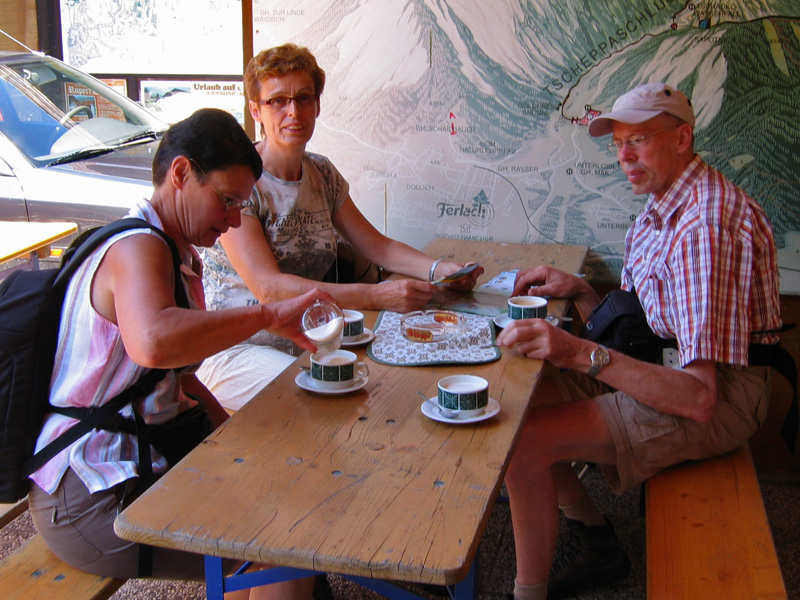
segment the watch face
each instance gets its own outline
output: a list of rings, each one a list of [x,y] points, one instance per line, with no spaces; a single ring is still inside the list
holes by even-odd
[[[600,346],[594,350],[592,354],[592,362],[598,365],[604,365],[608,363],[609,356],[605,349],[601,346]]]
[[[609,363],[610,357],[605,347],[599,345],[590,353],[591,365],[592,365],[588,373],[591,376],[595,376]]]

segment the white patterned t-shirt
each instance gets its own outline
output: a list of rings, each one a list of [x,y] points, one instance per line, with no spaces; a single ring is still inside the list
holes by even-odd
[[[320,282],[336,260],[336,237],[332,217],[348,198],[350,186],[340,173],[326,157],[307,152],[303,159],[301,181],[283,181],[264,171],[253,191],[254,206],[243,212],[258,218],[281,271]],[[211,310],[252,305],[258,302],[239,275],[235,272],[221,244],[217,243],[203,252],[204,272],[204,286],[207,308]],[[247,343],[271,346],[288,351],[292,343],[263,331],[251,337]]]

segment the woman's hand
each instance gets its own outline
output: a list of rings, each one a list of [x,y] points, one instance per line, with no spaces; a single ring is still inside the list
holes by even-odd
[[[450,283],[446,283],[444,287],[457,291],[467,292],[473,289],[477,281],[478,277],[484,273],[483,266],[479,266],[470,273]],[[462,264],[451,262],[443,262],[437,265],[435,275],[436,280],[444,278],[466,267],[476,263],[470,263]]]
[[[333,302],[333,298],[327,292],[314,288],[296,297],[261,305],[261,311],[266,319],[265,329],[274,334],[286,338],[301,347],[312,352],[317,350],[316,346],[303,335],[301,325],[302,316],[307,308],[314,304],[316,300],[325,300]]]
[[[430,303],[437,289],[433,284],[413,279],[400,279],[386,281],[372,285],[373,305],[385,310],[403,313],[422,309]]]

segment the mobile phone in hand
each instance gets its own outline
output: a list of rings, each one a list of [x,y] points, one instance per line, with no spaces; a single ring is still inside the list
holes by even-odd
[[[433,282],[434,285],[441,286],[454,282],[467,277],[480,266],[477,262],[464,267],[456,272]]]

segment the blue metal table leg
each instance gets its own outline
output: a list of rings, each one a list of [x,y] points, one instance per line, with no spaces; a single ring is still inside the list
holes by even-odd
[[[345,575],[341,576],[380,594],[391,600],[425,600],[418,595],[397,586],[389,581],[364,577]]]
[[[250,573],[245,572],[247,565],[234,574],[226,577],[223,571],[223,559],[211,556],[205,556],[205,572],[207,600],[224,600],[224,593],[289,580],[315,576],[322,572],[286,567],[276,567],[257,571]],[[392,600],[425,600],[425,599],[386,580],[355,576],[343,575],[345,577]],[[466,577],[455,585],[446,587],[453,600],[477,600],[476,578],[477,556]]]
[[[217,557],[205,556],[205,563],[206,595],[207,600],[224,600],[224,575],[222,565],[222,559]]]
[[[224,593],[251,588],[279,582],[316,576],[322,572],[288,567],[277,567],[264,569],[252,572],[245,571],[253,563],[247,563],[234,574],[226,577],[223,571],[223,560],[217,557],[205,556],[205,569],[207,600],[224,600]]]
[[[477,579],[476,575],[478,559],[477,554],[472,564],[466,577],[454,586],[448,586],[451,596],[455,600],[477,600],[478,596],[477,591]]]
[[[345,575],[341,576],[378,593],[392,600],[425,600],[425,598],[399,587],[389,581],[364,577]],[[466,577],[455,585],[446,586],[448,592],[453,600],[477,600],[478,595],[476,574],[478,561],[477,555]]]

